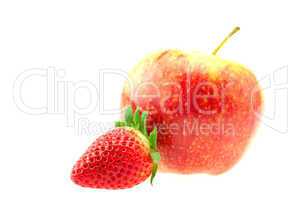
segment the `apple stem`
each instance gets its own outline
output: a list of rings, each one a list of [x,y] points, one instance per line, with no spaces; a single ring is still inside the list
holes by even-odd
[[[239,28],[238,26],[234,28],[223,40],[217,47],[217,49],[216,47],[212,53],[212,55],[216,55],[217,53],[224,45],[228,40],[229,39],[236,33],[240,30],[240,26]]]

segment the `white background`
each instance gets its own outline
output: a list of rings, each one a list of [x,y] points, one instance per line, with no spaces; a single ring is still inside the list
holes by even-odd
[[[65,1],[59,0],[45,1],[35,0],[22,1],[8,0],[0,2],[0,80],[1,102],[0,106],[1,116],[0,151],[0,199],[125,199],[180,199],[188,197],[192,199],[299,199],[300,159],[299,114],[299,62],[299,23],[300,13],[296,1],[210,1],[154,1],[129,0],[91,1]],[[221,176],[212,176],[201,174],[186,176],[170,174],[159,174],[153,187],[147,182],[132,189],[119,191],[91,190],[78,187],[70,181],[69,176],[73,164],[90,143],[100,134],[78,135],[75,127],[67,126],[66,114],[50,113],[39,115],[27,113],[18,108],[13,100],[13,85],[19,74],[32,68],[45,69],[53,67],[63,75],[60,81],[64,83],[87,80],[98,86],[100,69],[120,69],[127,71],[141,58],[147,53],[164,48],[195,49],[209,53],[217,44],[236,24],[242,29],[219,53],[222,57],[235,60],[245,64],[255,73],[258,79],[268,76],[281,67],[288,66],[289,73],[288,82],[283,87],[288,89],[288,102],[280,101],[274,103],[274,90],[265,91],[265,115],[276,112],[277,119],[267,121],[274,129],[262,124],[252,144],[240,162],[231,170]],[[23,84],[23,97],[26,104],[34,106],[45,106],[47,98],[45,77],[37,77]],[[100,98],[95,101],[109,108],[118,108],[122,81],[117,79],[105,79],[105,92],[98,95],[104,98],[105,102],[99,102]],[[93,122],[110,122],[118,118],[118,114],[112,115],[102,115],[97,107],[93,112],[78,117],[87,119]],[[74,97],[78,105],[85,105],[88,101],[85,90],[78,91]],[[287,116],[283,115],[289,107],[288,125],[286,133],[279,133],[273,127],[285,130]]]

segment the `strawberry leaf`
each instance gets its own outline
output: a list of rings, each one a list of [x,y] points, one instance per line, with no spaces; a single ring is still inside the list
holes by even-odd
[[[134,120],[133,118],[134,122],[134,127],[139,130],[140,128],[141,121],[140,114],[140,109],[137,107],[134,114]]]
[[[157,137],[157,131],[156,126],[151,133],[149,139],[151,151],[150,156],[151,154],[152,162],[153,162],[152,171],[151,175],[150,182],[152,185],[155,176],[157,172],[159,161],[160,163],[160,153],[156,151],[157,145],[157,141],[156,143]]]
[[[123,121],[116,121],[115,123],[115,127],[123,127],[127,124]]]
[[[160,156],[159,152],[155,151],[154,151],[152,152],[151,153],[151,157],[154,163],[158,164],[160,160]]]
[[[151,149],[155,150],[156,152],[157,146],[157,128],[155,127],[151,132],[149,138],[150,145]]]
[[[132,107],[130,106],[126,109],[125,114],[125,118],[126,126],[131,126],[133,123],[133,114]]]
[[[147,137],[148,137],[148,135],[146,125],[146,121],[148,113],[146,112],[142,112],[141,121],[140,125],[141,125],[140,129],[143,134]]]
[[[151,185],[153,185],[153,182],[154,178],[156,175],[158,167],[158,164],[154,163],[153,163],[151,176],[150,181]]]

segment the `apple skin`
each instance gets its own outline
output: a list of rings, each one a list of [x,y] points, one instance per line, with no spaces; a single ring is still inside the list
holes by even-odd
[[[178,50],[171,49],[157,52],[147,56],[129,72],[129,78],[124,87],[122,94],[121,107],[133,106],[134,110],[137,106],[143,111],[149,111],[147,123],[151,130],[155,125],[158,129],[158,149],[161,155],[160,171],[186,174],[191,173],[199,173],[220,174],[231,168],[239,161],[255,132],[262,106],[262,94],[255,76],[242,65],[231,61],[224,60],[214,55],[206,55],[196,52],[188,53]]]

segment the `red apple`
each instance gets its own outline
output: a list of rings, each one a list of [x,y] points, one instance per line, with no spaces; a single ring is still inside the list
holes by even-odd
[[[194,173],[203,172],[213,174],[217,174],[227,171],[241,158],[255,131],[262,105],[262,95],[255,76],[244,66],[235,62],[221,59],[216,54],[229,37],[240,29],[236,27],[216,49],[212,55],[204,55],[196,52],[188,53],[175,49],[161,51],[149,55],[136,65],[129,74],[129,79],[124,87],[121,103],[122,107],[126,107],[130,105],[134,107],[140,107],[142,111],[148,111],[149,115],[147,123],[151,127],[156,126],[158,130],[158,149],[161,155],[160,171],[183,173]]]

